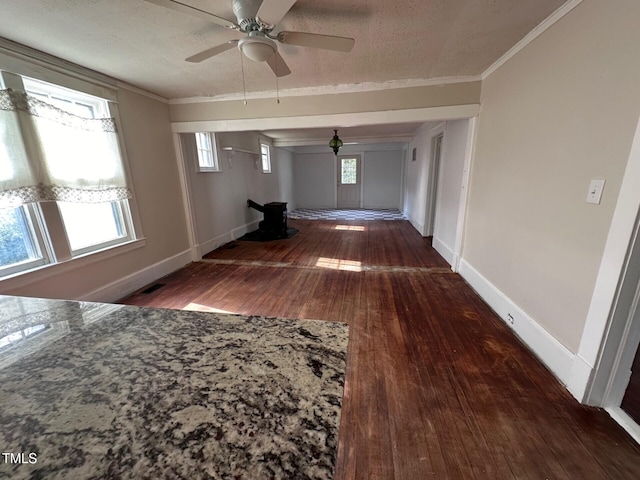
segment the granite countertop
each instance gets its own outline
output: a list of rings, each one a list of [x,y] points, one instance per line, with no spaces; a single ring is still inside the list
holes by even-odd
[[[69,479],[100,478],[333,479],[349,328],[341,323],[145,308],[95,303],[0,296],[0,478],[52,478]]]

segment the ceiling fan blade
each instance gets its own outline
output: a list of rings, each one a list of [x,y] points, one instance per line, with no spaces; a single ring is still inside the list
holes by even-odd
[[[345,52],[350,52],[356,41],[352,38],[326,35],[309,33],[284,31],[278,34],[277,38],[281,43],[291,45],[308,47],[324,49]]]
[[[289,75],[291,71],[285,61],[282,57],[279,52],[277,52],[267,60],[268,65],[277,77],[283,77]]]
[[[256,15],[263,23],[270,25],[277,25],[296,2],[298,0],[263,0],[263,1]]]
[[[238,41],[236,40],[232,40],[228,42],[208,49],[207,49],[192,56],[187,58],[186,61],[193,63],[198,63],[224,52],[232,48],[237,45]]]
[[[203,19],[231,29],[239,29],[238,25],[232,21],[218,16],[211,13],[186,4],[176,0],[145,0],[147,2],[167,8]]]

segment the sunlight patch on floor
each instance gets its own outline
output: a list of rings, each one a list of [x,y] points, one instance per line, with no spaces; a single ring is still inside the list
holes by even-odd
[[[366,227],[364,226],[350,225],[336,225],[335,228],[337,230],[358,231],[365,231]]]
[[[319,257],[315,265],[317,267],[330,269],[350,271],[361,272],[362,270],[362,263],[359,261],[355,261],[322,257]]]

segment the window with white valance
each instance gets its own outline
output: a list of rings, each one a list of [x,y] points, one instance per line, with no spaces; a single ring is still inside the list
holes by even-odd
[[[109,101],[59,86],[1,71],[4,88],[0,92],[0,245],[0,277],[111,247],[135,239],[128,201],[132,197],[120,148],[116,120],[110,114]]]

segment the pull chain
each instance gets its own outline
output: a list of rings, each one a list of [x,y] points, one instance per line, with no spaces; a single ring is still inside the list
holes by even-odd
[[[242,76],[243,87],[244,105],[247,105],[246,90],[245,75],[243,57],[243,53],[240,51],[241,64]]]
[[[275,63],[276,65],[276,90],[277,104],[280,104],[279,93],[279,82],[278,69],[279,61],[277,54],[276,55]]]

